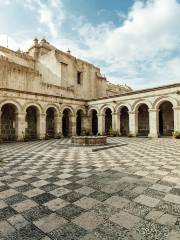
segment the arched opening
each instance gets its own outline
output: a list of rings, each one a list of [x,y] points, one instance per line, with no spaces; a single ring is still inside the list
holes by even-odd
[[[83,111],[82,110],[78,110],[77,112],[76,121],[76,133],[79,137],[82,133],[83,123]]]
[[[105,134],[109,135],[107,134],[109,134],[109,131],[112,127],[112,112],[110,108],[107,108],[105,111]]]
[[[38,111],[37,107],[33,106],[29,106],[26,110],[26,122],[27,126],[25,130],[25,134],[26,138],[32,140],[37,139],[38,136],[37,131],[38,133],[37,129],[38,115]]]
[[[93,135],[97,135],[98,131],[98,119],[97,112],[94,108],[92,111],[92,133]]]
[[[138,109],[138,135],[141,136],[148,136],[149,132],[149,109],[147,105],[145,104],[141,104]]]
[[[173,106],[171,102],[167,101],[164,101],[159,107],[159,134],[162,136],[172,136],[172,133],[174,129],[174,115]]]
[[[17,109],[15,105],[11,104],[5,104],[1,109],[1,136],[3,141],[13,141],[17,139],[16,133],[17,117]]]
[[[71,130],[71,113],[69,109],[64,109],[63,113],[62,122],[62,133],[64,137],[66,137],[70,136],[72,131]]]
[[[55,134],[55,109],[52,107],[51,107],[47,109],[46,114],[46,133],[49,138],[54,138]]]
[[[121,108],[120,115],[120,131],[122,136],[127,136],[129,132],[129,115],[128,108],[125,106]]]

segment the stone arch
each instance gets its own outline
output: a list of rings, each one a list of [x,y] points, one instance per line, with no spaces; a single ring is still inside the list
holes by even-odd
[[[98,113],[96,114],[99,114],[99,109],[96,107],[91,107],[88,111],[87,115],[90,117],[93,110],[94,110]]]
[[[61,109],[60,110],[61,114],[63,114],[63,112],[65,109],[69,109],[69,110],[71,114],[71,116],[75,116],[75,112],[73,108],[71,106],[67,105],[63,105]]]
[[[151,101],[145,99],[141,99],[136,101],[135,101],[132,106],[132,111],[135,111],[135,113],[142,104],[143,104],[147,105],[149,109],[151,109],[153,105],[151,102]]]
[[[128,103],[120,103],[116,105],[115,109],[115,113],[119,114],[122,108],[125,107],[127,108],[129,112],[132,111],[132,108],[130,104]]]
[[[43,108],[39,103],[33,102],[27,102],[29,103],[25,103],[23,107],[23,111],[26,112],[27,108],[31,106],[33,106],[37,108],[38,110],[38,114],[44,114],[44,112]]]
[[[0,102],[0,109],[1,109],[3,105],[7,104],[11,104],[15,106],[16,108],[18,113],[21,113],[22,109],[22,106],[18,101],[14,100],[10,100],[12,99],[8,100],[4,100]]]
[[[114,111],[114,107],[111,105],[105,105],[107,104],[103,105],[100,109],[100,114],[103,115],[104,115],[106,110],[109,109],[111,109],[113,115]]]
[[[172,97],[168,96],[164,96],[157,98],[153,103],[153,109],[159,109],[159,107],[163,102],[167,101],[171,102],[172,106],[173,104],[173,108],[174,108],[178,106],[178,100]]]
[[[14,104],[14,102],[12,101],[3,101],[5,102],[1,103],[0,116],[0,129],[1,137],[3,141],[13,141],[17,140],[18,136],[18,118],[19,110],[18,105]]]
[[[53,108],[56,112],[56,116],[59,116],[60,111],[59,106],[58,106],[55,104],[47,104],[44,108],[44,113],[46,113],[46,112],[49,108]]]
[[[77,115],[77,113],[80,109],[82,111],[85,116],[87,112],[85,108],[81,106],[78,106],[75,111]]]

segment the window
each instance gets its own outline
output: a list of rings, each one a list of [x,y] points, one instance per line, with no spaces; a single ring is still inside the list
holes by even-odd
[[[79,72],[78,70],[77,75],[77,84],[82,84],[82,72]]]

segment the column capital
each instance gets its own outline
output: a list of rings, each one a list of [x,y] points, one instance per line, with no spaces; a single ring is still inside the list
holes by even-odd
[[[175,106],[177,107],[173,107],[173,110],[180,110],[180,106]]]
[[[148,109],[148,112],[155,112],[157,113],[161,110],[157,109]]]

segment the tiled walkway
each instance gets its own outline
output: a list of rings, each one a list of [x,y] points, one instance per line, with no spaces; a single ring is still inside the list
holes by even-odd
[[[92,147],[73,147],[69,144],[69,140],[59,140],[19,143],[12,143],[0,145],[0,189],[0,239],[24,240],[29,239],[41,239],[46,240],[50,239],[75,240],[166,240],[180,240],[180,140],[166,139],[159,139],[111,138],[108,142],[127,143],[127,145],[97,152],[92,152]]]

